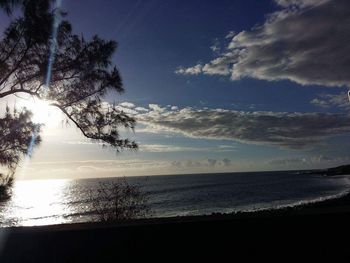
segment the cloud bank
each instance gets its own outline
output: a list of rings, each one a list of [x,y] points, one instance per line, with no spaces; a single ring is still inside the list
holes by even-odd
[[[332,137],[350,133],[350,114],[320,113],[297,113],[258,111],[242,111],[219,109],[198,108],[186,107],[181,109],[170,105],[166,107],[162,107],[156,104],[150,104],[147,112],[141,111],[134,115],[138,122],[146,126],[142,131],[153,133],[172,132],[179,133],[185,136],[194,138],[219,139],[237,141],[253,144],[262,144],[295,149],[300,149],[309,148],[324,143]]]
[[[279,80],[289,80],[304,85],[314,84],[328,86],[350,86],[350,77],[348,73],[350,66],[350,47],[348,43],[350,39],[350,1],[346,0],[274,0],[281,9],[268,15],[266,21],[261,25],[256,26],[247,31],[242,31],[237,34],[229,33],[227,38],[231,39],[224,52],[208,63],[187,67],[181,66],[174,72],[185,75],[195,75],[204,74],[209,75],[230,76],[232,80],[248,77],[270,81]]]

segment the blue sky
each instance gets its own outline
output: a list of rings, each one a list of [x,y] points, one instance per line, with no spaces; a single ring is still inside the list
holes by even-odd
[[[346,163],[350,161],[349,148],[350,120],[346,94],[350,81],[347,76],[350,65],[345,39],[350,27],[344,13],[349,4],[341,0],[273,0],[259,1],[253,0],[187,1],[78,0],[63,2],[63,8],[68,11],[68,19],[72,22],[74,31],[88,38],[96,34],[104,38],[118,41],[119,46],[113,60],[120,70],[126,91],[122,96],[108,95],[106,102],[116,102],[120,108],[130,112],[139,121],[135,133],[125,133],[141,143],[138,153],[123,152],[117,155],[110,149],[104,149],[87,141],[72,127],[55,127],[48,130],[43,144],[36,152],[27,171],[29,178],[49,176],[57,178],[188,173],[299,169],[326,167]],[[333,22],[336,15],[339,21]]]
[[[224,37],[231,31],[239,32],[245,29],[249,29],[258,23],[263,22],[266,14],[276,9],[276,4],[270,1],[145,1],[65,1],[64,5],[68,11],[76,32],[83,32],[87,36],[97,34],[109,39],[116,39],[119,43],[119,48],[115,56],[115,60],[122,74],[127,91],[122,98],[144,106],[150,103],[171,104],[182,106],[201,106],[235,108],[233,104],[248,108],[253,104],[260,106],[260,110],[284,110],[288,111],[301,110],[308,111],[310,107],[307,102],[315,92],[303,89],[298,90],[298,86],[290,83],[283,83],[263,82],[252,79],[245,79],[233,82],[226,78],[218,78],[206,76],[200,78],[182,77],[174,74],[174,70],[180,65],[189,65],[200,60],[209,60],[215,56],[210,49],[217,39],[223,47],[228,41]],[[292,99],[296,101],[296,106],[288,102]],[[268,97],[264,89],[270,89]]]

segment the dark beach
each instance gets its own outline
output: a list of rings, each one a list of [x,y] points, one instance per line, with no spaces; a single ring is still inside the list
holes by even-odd
[[[138,259],[145,260],[160,260],[164,261],[192,259],[199,260],[211,259],[215,262],[220,262],[224,257],[233,260],[239,257],[246,260],[253,259],[275,259],[283,262],[288,259],[300,259],[300,257],[314,259],[318,258],[335,260],[342,257],[350,256],[350,250],[346,241],[350,233],[349,227],[350,213],[350,193],[340,198],[291,208],[248,213],[228,214],[216,214],[208,216],[184,217],[127,221],[116,223],[90,223],[29,227],[1,228],[1,253],[0,262],[108,262],[129,261]]]

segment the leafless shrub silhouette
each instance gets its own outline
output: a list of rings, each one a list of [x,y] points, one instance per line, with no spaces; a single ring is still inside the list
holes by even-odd
[[[95,213],[98,221],[114,221],[140,218],[144,218],[151,213],[150,212],[148,201],[149,201],[148,194],[142,190],[140,185],[136,184],[129,184],[125,178],[114,182],[100,182],[98,190],[90,190],[89,197],[90,201],[94,207]]]

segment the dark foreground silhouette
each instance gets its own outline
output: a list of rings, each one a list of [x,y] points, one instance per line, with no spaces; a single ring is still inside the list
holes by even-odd
[[[350,173],[350,165],[343,165],[341,166],[335,167],[322,170],[315,172],[317,174],[321,174],[329,176],[344,175],[349,175]]]
[[[323,169],[318,169],[306,170],[301,173],[305,174],[318,175],[329,176],[333,176],[350,175],[350,164],[346,164],[348,165],[342,165],[340,166]]]
[[[33,227],[5,228],[0,231],[1,253],[0,262],[122,262],[136,260],[161,260],[165,262],[176,260],[180,262],[190,259],[194,261],[209,259],[213,262],[222,262],[224,258],[229,262],[245,262],[250,259],[262,260],[267,258],[282,262],[293,259],[297,262],[306,260],[327,259],[331,262],[337,262],[350,256],[348,241],[350,234],[350,194],[341,198],[295,208],[229,215],[220,214],[208,216],[171,218],[127,221],[116,223],[94,223]]]

